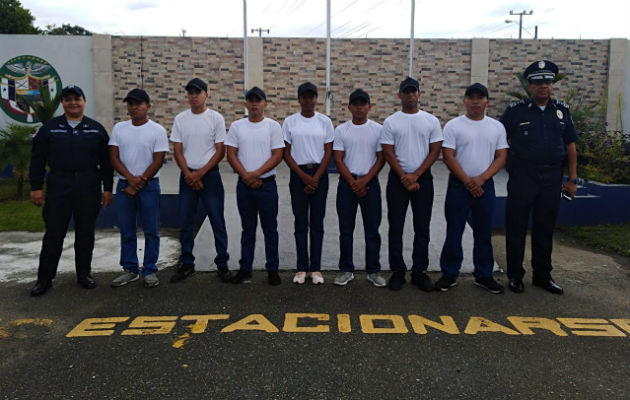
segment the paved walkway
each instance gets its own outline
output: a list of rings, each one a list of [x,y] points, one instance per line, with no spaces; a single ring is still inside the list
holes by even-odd
[[[42,233],[4,232],[0,234],[0,281],[33,281],[36,276]],[[288,188],[289,170],[285,163],[280,163],[277,176],[280,202],[278,221],[280,241],[280,269],[295,269],[295,246],[293,234],[293,219]],[[443,209],[448,171],[442,162],[438,161],[431,170],[434,176],[435,196],[431,226],[430,259],[430,270],[439,270],[439,256],[445,233],[445,222]],[[225,212],[229,238],[230,268],[237,269],[240,255],[240,219],[236,205],[235,194],[237,176],[226,162],[222,162],[220,167],[226,191]],[[338,174],[331,174],[327,206],[322,264],[323,270],[336,270],[338,261],[338,223],[335,204]],[[115,230],[97,230],[93,264],[93,272],[119,271],[119,232]],[[198,271],[215,269],[213,261],[215,255],[213,237],[207,218],[196,237],[195,253]],[[179,254],[179,243],[176,237],[162,234],[159,265],[161,269],[175,265]],[[379,176],[383,193],[383,218],[380,230],[382,240],[381,253],[381,262],[385,271],[389,270],[387,236],[388,227],[386,214],[387,210],[384,192],[388,171],[386,166]],[[160,181],[163,194],[174,194],[178,192],[179,169],[173,161],[162,167]],[[58,272],[74,272],[74,232],[68,232]],[[354,260],[358,270],[364,269],[364,239],[361,216],[358,212],[355,234]],[[472,231],[467,227],[464,237],[464,255],[463,272],[472,272]],[[404,240],[404,254],[406,262],[410,263],[413,232],[409,209]],[[254,269],[264,269],[264,250],[262,233],[259,228],[257,235],[256,253]],[[502,170],[495,179],[497,196],[506,196],[507,174]],[[143,239],[139,236],[139,258],[142,259]]]

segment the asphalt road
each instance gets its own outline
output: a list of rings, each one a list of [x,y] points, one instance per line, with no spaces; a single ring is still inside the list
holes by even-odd
[[[554,251],[559,258],[554,276],[566,288],[565,296],[551,295],[526,283],[525,294],[493,295],[473,286],[471,276],[461,276],[458,286],[445,293],[424,293],[408,283],[398,292],[372,287],[361,272],[346,288],[332,285],[333,272],[325,272],[327,283],[321,286],[291,284],[292,272],[281,272],[283,283],[277,287],[268,286],[264,271],[254,271],[253,283],[237,285],[220,283],[215,273],[198,273],[180,284],[168,284],[172,268],[160,271],[161,286],[146,290],[140,282],[114,289],[107,286],[116,273],[95,274],[99,286],[92,291],[79,288],[72,273],[58,277],[52,290],[40,299],[28,296],[29,283],[0,283],[0,399],[119,399],[136,398],[169,399],[209,398],[216,399],[479,399],[623,399],[630,393],[630,328],[628,296],[630,287],[628,260],[577,248],[571,243],[557,242]],[[497,272],[497,278],[505,282],[505,275]]]

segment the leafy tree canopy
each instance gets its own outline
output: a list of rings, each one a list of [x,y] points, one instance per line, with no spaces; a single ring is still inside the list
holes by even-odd
[[[42,32],[33,25],[34,18],[28,9],[23,8],[19,0],[0,0],[0,34],[37,34]]]
[[[89,36],[93,33],[80,26],[76,25],[64,24],[59,27],[53,24],[54,25],[47,25],[43,33],[49,35],[70,35]]]

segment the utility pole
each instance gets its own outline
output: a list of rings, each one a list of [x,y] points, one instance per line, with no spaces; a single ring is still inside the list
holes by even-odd
[[[244,19],[243,26],[243,42],[244,48],[243,52],[244,52],[243,58],[244,62],[244,83],[243,98],[244,100],[248,89],[248,49],[247,26],[247,0],[243,0],[243,21]]]
[[[409,71],[408,76],[413,78],[414,74],[413,73],[414,48],[414,36],[415,14],[415,0],[411,0],[411,18],[410,41],[410,50],[409,55],[410,53],[409,64]]]
[[[255,29],[251,29],[251,33],[259,32],[259,37],[262,37],[262,33],[265,32],[268,34],[270,33],[270,29],[263,29],[259,27],[260,28]]]
[[[326,35],[326,92],[325,105],[326,115],[330,117],[331,107],[331,0],[327,0]]]
[[[525,11],[523,11],[519,13],[515,13],[512,11],[511,10],[509,15],[518,15],[519,17],[519,35],[518,39],[520,40],[522,37],[522,23],[523,15],[531,15],[533,14],[533,10],[531,10],[528,12],[524,10]]]

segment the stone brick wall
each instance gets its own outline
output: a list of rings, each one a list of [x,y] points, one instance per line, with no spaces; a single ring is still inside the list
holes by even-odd
[[[153,99],[152,118],[170,130],[174,116],[187,107],[184,85],[192,77],[196,76],[208,81],[210,95],[208,106],[224,114],[227,126],[244,115],[242,102],[243,86],[242,39],[173,37],[148,37],[112,36],[112,55],[114,91],[114,121],[128,118],[122,99],[129,90],[142,84]],[[563,99],[569,87],[578,87],[583,101],[592,104],[604,93],[607,83],[609,40],[490,40],[488,67],[491,102],[488,114],[497,118],[513,99],[506,92],[520,89],[513,72],[521,71],[530,63],[542,58],[554,60],[568,76],[555,87],[555,96]],[[408,39],[333,39],[331,55],[332,64],[331,79],[332,104],[331,115],[336,125],[348,119],[347,97],[354,88],[362,88],[370,93],[373,103],[371,118],[379,122],[399,108],[397,93],[399,83],[408,71]],[[277,38],[263,38],[263,69],[264,88],[268,96],[267,116],[282,122],[285,117],[299,110],[296,98],[297,87],[304,81],[311,81],[319,87],[319,112],[325,112],[325,39]],[[437,115],[442,124],[463,112],[461,103],[464,89],[470,82],[471,68],[471,40],[419,39],[415,41],[415,76],[421,80],[420,108]]]
[[[209,84],[209,95],[208,106],[220,112],[228,124],[244,115],[243,108],[240,104],[243,82],[242,42],[234,39],[174,37],[147,37],[113,36],[112,41],[112,59],[115,90],[114,91],[115,121],[127,119],[126,107],[122,101],[127,92],[143,83],[152,100],[151,118],[166,127],[169,132],[175,115],[188,107],[184,86],[193,77],[200,77]]]
[[[497,118],[505,110],[505,106],[515,99],[507,94],[510,90],[520,91],[520,85],[513,73],[523,71],[528,64],[540,59],[548,59],[554,61],[559,67],[561,72],[566,74],[565,78],[555,84],[553,97],[563,99],[570,88],[577,88],[581,101],[586,104],[595,104],[606,91],[608,79],[609,40],[604,40],[490,40],[489,71],[488,88],[491,95],[491,103],[487,115]]]

